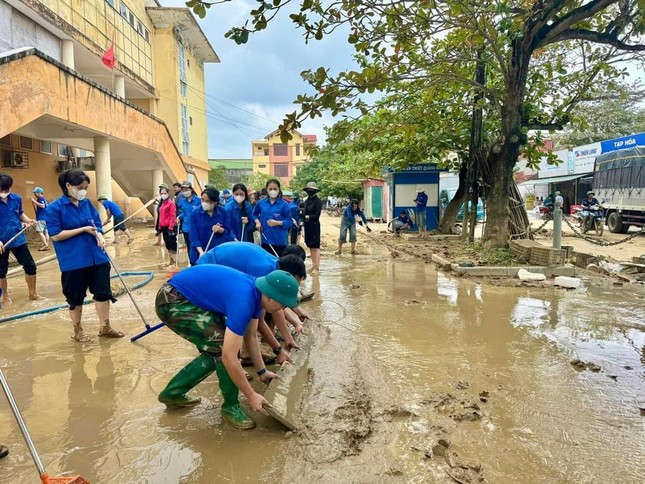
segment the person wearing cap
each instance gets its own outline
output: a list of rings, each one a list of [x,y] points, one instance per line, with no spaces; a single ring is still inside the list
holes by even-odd
[[[9,254],[12,253],[23,268],[28,289],[30,299],[34,300],[39,299],[36,290],[36,276],[37,268],[29,249],[23,230],[36,224],[34,220],[30,219],[23,211],[22,198],[18,195],[12,192],[13,178],[5,173],[0,173],[0,289],[2,293],[2,300],[7,303],[11,301],[8,293],[6,276],[9,262]]]
[[[46,219],[61,273],[62,290],[69,307],[69,314],[73,327],[74,334],[70,337],[81,344],[91,341],[82,328],[82,308],[88,289],[92,293],[99,322],[98,336],[109,338],[121,338],[126,334],[113,328],[110,323],[110,302],[116,301],[111,292],[110,277],[111,268],[109,259],[105,252],[105,241],[103,237],[103,229],[98,211],[87,197],[87,189],[91,179],[81,170],[69,170],[59,175],[58,182],[63,194],[49,205],[46,212]]]
[[[198,260],[198,264],[216,264],[230,267],[250,276],[257,277],[264,276],[275,270],[285,270],[295,277],[299,283],[306,278],[306,271],[304,263],[306,256],[304,249],[298,245],[292,244],[287,246],[280,258],[270,254],[260,247],[254,244],[242,244],[234,242],[228,242],[208,251]],[[272,313],[271,320],[278,328],[283,338],[286,350],[298,347],[287,326],[287,320],[293,324],[297,332],[303,331],[302,322],[310,316],[298,308]],[[281,347],[267,324],[264,315],[259,319],[259,330],[262,336],[278,357],[278,363],[282,363],[288,356],[286,352],[281,356]]]
[[[301,222],[300,217],[300,203],[301,201],[298,193],[294,193],[289,205],[293,225],[292,226],[289,233],[289,244],[297,244],[299,236],[302,230]],[[303,206],[304,209],[304,203]]]
[[[195,265],[200,257],[211,248],[215,247],[220,244],[234,239],[232,231],[228,225],[226,212],[223,207],[219,206],[219,192],[213,188],[206,188],[201,195],[201,206],[193,211],[191,215],[189,234],[191,243],[189,253],[189,257],[191,265]]]
[[[320,216],[322,209],[322,201],[318,198],[317,194],[320,190],[317,186],[315,182],[312,181],[307,183],[306,187],[302,190],[306,191],[307,197],[304,203],[303,218],[301,222],[303,225],[306,246],[310,249],[310,256],[312,264],[311,270],[311,274],[318,274],[320,269],[320,251],[321,235]]]
[[[592,208],[596,206],[600,205],[600,203],[595,197],[595,193],[591,190],[587,192],[586,198],[582,200],[583,209],[581,213],[582,217],[582,227],[586,227],[589,217],[590,217]]]
[[[193,211],[201,207],[201,199],[199,198],[194,190],[190,181],[184,181],[181,185],[181,191],[177,198],[177,222],[179,226],[179,230],[183,235],[186,247],[189,254],[191,247],[190,232],[191,218]]]
[[[415,211],[416,224],[420,232],[426,232],[426,209],[428,200],[428,196],[422,187],[418,186],[416,190],[417,194],[414,200],[416,204]]]
[[[106,218],[102,225],[104,226],[108,224],[112,218],[114,219],[113,223],[114,237],[114,244],[119,244],[117,234],[119,231],[123,231],[126,235],[128,237],[127,244],[131,244],[134,239],[124,222],[125,216],[123,212],[117,204],[110,200],[105,195],[101,195],[98,197],[98,201],[105,208],[106,214]]]
[[[176,216],[176,207],[174,202],[170,199],[169,188],[165,183],[159,186],[159,193],[160,201],[158,207],[158,227],[163,238],[164,244],[169,254],[169,261],[168,266],[176,265],[177,261],[176,257],[177,249]]]
[[[158,400],[170,407],[186,407],[198,404],[201,398],[189,397],[186,393],[216,371],[223,400],[221,411],[222,417],[238,429],[249,429],[255,427],[255,423],[239,405],[239,390],[245,395],[253,411],[259,411],[269,402],[252,388],[246,378],[238,357],[243,342],[247,348],[261,381],[267,384],[278,375],[267,370],[263,361],[257,336],[258,319],[263,309],[272,312],[287,307],[296,307],[298,297],[298,282],[291,274],[280,270],[273,271],[266,276],[255,278],[228,267],[212,264],[200,264],[181,271],[164,284],[157,293],[155,306],[157,315],[172,331],[195,345],[200,354],[175,375],[159,395]]]
[[[45,219],[45,213],[48,203],[47,199],[44,196],[44,190],[40,187],[36,187],[33,191],[31,201],[34,207],[36,218],[36,230],[43,244],[39,251],[46,251],[50,249],[49,242],[49,236]]]
[[[401,231],[405,231],[410,229],[411,225],[411,221],[407,215],[407,210],[402,210],[398,217],[394,219],[395,236],[400,237]]]
[[[371,232],[371,229],[368,225],[368,223],[363,211],[360,207],[358,199],[352,199],[349,205],[345,209],[341,218],[340,234],[338,248],[335,254],[340,256],[342,253],[342,245],[347,242],[347,233],[349,230],[349,237],[351,245],[351,254],[357,254],[356,249],[356,217],[359,217],[365,225],[366,231]]]
[[[556,191],[555,194],[555,204],[558,205],[562,210],[564,202],[564,198],[562,196],[560,191]]]
[[[230,190],[226,189],[224,189],[221,193],[220,199],[219,200],[219,204],[224,207],[233,201]]]

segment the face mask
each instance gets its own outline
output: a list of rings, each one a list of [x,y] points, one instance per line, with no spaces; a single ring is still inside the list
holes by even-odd
[[[170,197],[169,196],[168,194],[161,194],[161,196],[160,196],[162,200],[166,200]]]
[[[240,195],[236,196],[234,196],[234,200],[238,203],[242,203],[245,199],[245,197]]]
[[[306,192],[308,196],[312,196],[316,194],[316,191],[314,190],[306,190]]]
[[[188,198],[192,193],[191,191],[181,191],[181,196]]]
[[[213,203],[205,202],[201,202],[201,205],[204,211],[214,210],[215,204]]]
[[[0,198],[5,199],[9,196],[9,192],[5,193],[0,193]]]
[[[277,198],[279,193],[279,191],[277,190],[269,190],[268,193],[269,197],[273,198]]]
[[[87,190],[81,189],[71,189],[70,192],[71,196],[76,199],[76,200],[81,201],[85,199],[87,194]]]

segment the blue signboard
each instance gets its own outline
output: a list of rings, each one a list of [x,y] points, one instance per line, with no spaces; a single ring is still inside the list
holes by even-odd
[[[601,153],[605,153],[638,146],[645,146],[645,133],[641,133],[637,134],[619,138],[613,139],[601,142]]]

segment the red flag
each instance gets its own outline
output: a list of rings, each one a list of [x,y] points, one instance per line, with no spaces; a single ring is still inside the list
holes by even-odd
[[[101,59],[104,65],[111,69],[114,69],[115,64],[114,45],[112,43],[108,50],[104,53]]]

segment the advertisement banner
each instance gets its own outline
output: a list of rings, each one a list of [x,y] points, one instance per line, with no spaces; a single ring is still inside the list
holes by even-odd
[[[632,148],[638,146],[645,146],[645,133],[641,133],[623,137],[617,138],[601,142],[602,153],[605,153],[628,148]]]
[[[593,143],[573,148],[574,169],[573,172],[575,174],[592,173],[594,169],[594,162],[596,157],[601,154],[601,143]]]

